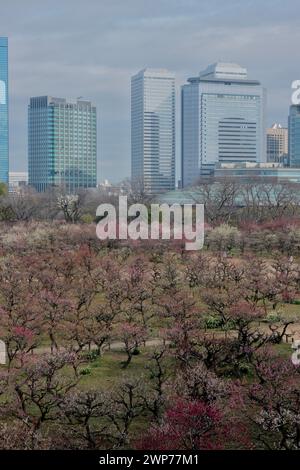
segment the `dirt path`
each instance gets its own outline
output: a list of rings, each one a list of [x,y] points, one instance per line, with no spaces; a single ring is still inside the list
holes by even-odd
[[[288,326],[285,337],[284,337],[283,341],[287,343],[292,343],[293,340],[300,340],[300,323],[295,323]],[[124,343],[120,341],[115,341],[108,345],[104,347],[103,352],[112,351],[121,351],[124,347]],[[230,331],[226,332],[220,331],[215,331],[207,330],[206,334],[210,334],[215,337],[230,337],[234,336],[234,332]],[[164,344],[163,340],[158,338],[154,338],[146,341],[142,347],[151,347],[160,346]],[[43,346],[36,348],[33,352],[33,354],[43,354],[52,352],[50,346]],[[270,333],[269,325],[264,323],[260,323],[259,327],[261,331],[266,333]],[[95,350],[97,346],[92,345],[90,350]],[[61,348],[59,350],[63,352],[64,348]]]
[[[110,345],[105,347],[102,351],[121,351],[124,347],[124,343],[120,341],[115,341],[110,344]],[[163,345],[163,340],[156,338],[149,340],[145,343],[144,347],[152,347],[159,346]],[[51,349],[50,346],[42,346],[35,349],[34,349],[33,353],[36,354],[40,354],[51,353]],[[91,349],[91,350],[95,350],[97,346],[93,345],[92,344]],[[65,349],[61,347],[59,350],[62,351]]]

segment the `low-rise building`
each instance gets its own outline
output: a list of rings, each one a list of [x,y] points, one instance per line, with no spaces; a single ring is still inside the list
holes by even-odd
[[[16,193],[20,192],[21,189],[28,185],[28,172],[9,172],[9,192],[12,193]]]
[[[240,162],[242,163],[221,163],[215,165],[214,176],[217,179],[233,179],[245,182],[257,179],[261,180],[266,179],[276,182],[285,182],[300,183],[300,168],[291,168],[283,166],[283,164],[274,162],[264,163]]]

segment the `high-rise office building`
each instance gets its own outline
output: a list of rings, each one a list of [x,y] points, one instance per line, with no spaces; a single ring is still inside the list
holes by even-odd
[[[265,113],[265,92],[259,81],[248,79],[247,70],[236,64],[222,63],[217,63],[210,66],[197,77],[188,79],[188,84],[182,86],[182,186],[186,187],[194,183],[199,177],[211,174],[216,162],[228,162],[235,163],[247,161],[252,162],[266,162]]]
[[[290,107],[289,120],[289,163],[291,167],[300,167],[300,105],[293,105]]]
[[[270,162],[287,163],[288,151],[288,129],[283,127],[279,124],[276,123],[272,125],[272,127],[267,129],[267,161]]]
[[[90,101],[80,100],[69,100],[45,96],[30,98],[28,118],[28,162],[29,184],[39,191],[43,191],[52,186],[63,186],[70,192],[74,192],[79,188],[96,187],[97,179],[97,125],[96,108]]]
[[[175,185],[175,75],[165,70],[145,69],[132,77],[131,84],[131,172],[133,184],[138,184],[148,193],[153,194],[174,189]]]
[[[9,155],[9,131],[8,108],[8,39],[5,37],[0,37],[0,182],[8,183]]]

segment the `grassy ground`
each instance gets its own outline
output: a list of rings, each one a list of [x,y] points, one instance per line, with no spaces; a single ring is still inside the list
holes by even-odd
[[[282,306],[282,310],[284,314],[284,318],[289,319],[294,319],[299,321],[300,323],[300,305],[294,304],[285,304]]]
[[[90,373],[81,376],[80,386],[84,389],[92,389],[101,386],[101,388],[110,388],[122,378],[138,378],[144,375],[149,375],[146,366],[149,362],[149,356],[152,348],[141,348],[140,354],[134,356],[129,366],[125,369],[122,368],[122,362],[126,360],[126,355],[119,351],[111,351],[105,352],[102,356],[91,362],[87,367],[83,366],[81,370],[88,369]]]

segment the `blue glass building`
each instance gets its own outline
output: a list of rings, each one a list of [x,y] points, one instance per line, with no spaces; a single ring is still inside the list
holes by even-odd
[[[0,182],[8,183],[9,155],[9,132],[8,109],[8,39],[4,37],[0,37]]]
[[[69,100],[47,96],[30,98],[28,118],[28,162],[29,184],[39,191],[44,191],[50,187],[63,187],[73,194],[79,188],[89,188],[96,187],[97,181],[97,121],[96,108],[90,101],[82,100]]]
[[[216,163],[262,162],[266,161],[265,114],[265,92],[259,81],[247,79],[247,70],[236,64],[217,63],[210,66],[196,77],[188,79],[188,83],[182,87],[182,186],[186,187],[196,182],[199,177],[211,174]]]
[[[300,167],[300,105],[293,105],[290,107],[289,120],[289,162],[291,167]]]

